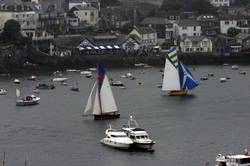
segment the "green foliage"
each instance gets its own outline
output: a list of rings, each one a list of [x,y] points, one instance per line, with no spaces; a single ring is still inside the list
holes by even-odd
[[[101,9],[102,8],[104,8],[110,6],[115,6],[119,4],[120,4],[119,0],[100,0]]]
[[[126,23],[126,25],[125,23],[121,29],[121,31],[123,34],[127,34],[132,31],[133,27],[133,24],[131,23]]]
[[[240,30],[232,27],[228,29],[227,34],[232,37],[233,37],[240,33],[242,31]]]
[[[13,19],[9,20],[5,22],[2,34],[3,39],[7,41],[11,41],[12,42],[18,40],[20,38],[21,34],[20,32],[21,28],[20,24],[15,20],[11,20]]]
[[[4,25],[3,31],[0,35],[0,41],[2,44],[3,45],[13,44],[19,47],[23,47],[28,44],[29,46],[31,43],[31,42],[28,38],[24,37],[21,33],[21,27],[19,23],[15,20],[11,20],[13,19],[6,21]]]
[[[242,5],[243,6],[250,5],[250,0],[235,0],[234,5],[238,5],[238,6]]]
[[[204,0],[174,0],[176,1],[170,0],[164,0],[162,4],[161,9],[166,11],[181,10],[186,10],[195,11],[199,13],[200,14],[216,14],[216,10],[208,1]]]

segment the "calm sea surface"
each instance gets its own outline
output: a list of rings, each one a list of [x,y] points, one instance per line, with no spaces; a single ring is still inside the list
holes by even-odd
[[[0,78],[0,88],[8,88],[8,94],[0,97],[0,160],[3,160],[3,151],[6,150],[6,166],[22,166],[27,158],[28,165],[35,166],[150,166],[203,166],[207,161],[213,163],[218,153],[226,154],[231,152],[240,154],[246,146],[250,149],[250,76],[250,66],[240,66],[240,69],[248,71],[247,75],[240,75],[239,71],[231,70],[231,66],[195,66],[193,73],[197,80],[211,72],[216,75],[203,82],[186,97],[170,97],[164,96],[160,89],[155,86],[161,82],[161,73],[158,72],[159,68],[145,69],[107,69],[108,76],[123,81],[127,87],[126,91],[112,86],[114,95],[121,113],[121,118],[116,120],[94,121],[92,117],[83,117],[82,114],[89,94],[96,78],[89,79],[77,73],[65,73],[65,77],[70,78],[69,85],[77,80],[81,92],[71,92],[70,87],[57,84],[55,90],[41,90],[40,96],[41,100],[39,105],[28,107],[15,107],[15,89],[20,88],[22,94],[31,93],[36,82],[26,80],[27,76],[19,77],[22,83],[18,85],[13,84],[13,78]],[[154,153],[134,151],[130,152],[115,149],[99,144],[109,123],[115,128],[120,129],[127,121],[130,114],[134,115],[140,126],[146,129],[152,138],[156,141]],[[40,82],[49,83],[52,78],[50,74],[38,75]],[[126,72],[131,72],[137,79],[135,81],[118,77]],[[232,78],[225,83],[219,83],[219,77],[227,76]],[[143,82],[144,86],[138,86],[137,82]]]

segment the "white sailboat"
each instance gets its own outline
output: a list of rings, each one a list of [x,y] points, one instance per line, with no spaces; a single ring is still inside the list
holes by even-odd
[[[118,118],[120,117],[119,111],[116,104],[108,79],[107,74],[106,76],[105,71],[99,64],[98,66],[98,78],[93,87],[90,93],[84,112],[85,116],[87,114],[91,114],[93,115],[95,120],[105,119]]]
[[[167,56],[165,64],[164,74],[162,87],[162,91],[166,91],[167,93],[167,95],[171,96],[186,95],[189,89],[192,89],[199,85],[198,84],[194,79],[191,73],[187,67],[182,63],[178,61],[176,48],[172,48],[167,54]]]

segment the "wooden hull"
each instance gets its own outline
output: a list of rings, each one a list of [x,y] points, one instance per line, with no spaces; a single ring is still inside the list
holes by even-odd
[[[177,90],[173,91],[168,91],[167,94],[169,96],[179,96],[186,95],[188,91],[186,90]]]
[[[100,115],[94,115],[94,119],[97,120],[111,119],[120,118],[120,114],[102,114]]]

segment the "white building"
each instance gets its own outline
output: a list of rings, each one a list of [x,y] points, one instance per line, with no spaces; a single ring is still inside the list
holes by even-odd
[[[191,37],[187,37],[183,39],[180,43],[180,47],[182,52],[185,53],[191,53],[200,52],[204,52],[209,53],[207,52],[212,52],[212,43],[211,39],[207,38],[209,37],[199,36],[195,36]]]
[[[180,20],[175,26],[176,36],[180,37],[180,39],[182,39],[186,37],[196,36],[200,36],[201,34],[201,27],[197,21],[195,20],[191,20],[187,19],[185,20]]]
[[[223,16],[220,20],[220,32],[223,34],[227,34],[229,28],[235,28],[241,30],[241,33],[249,33],[250,31],[250,22],[248,18],[234,15],[226,15],[228,16]]]
[[[153,46],[157,45],[157,34],[155,30],[153,28],[149,27],[137,27],[135,26],[133,30],[129,33],[129,36],[134,35],[138,37],[140,42],[141,47],[148,46]]]
[[[72,7],[77,6],[81,6],[90,7],[91,5],[91,3],[89,2],[84,1],[86,0],[70,0],[69,3],[69,11]]]
[[[18,21],[21,26],[21,29],[24,35],[29,36],[34,36],[35,32],[37,28],[38,22],[38,16],[39,6],[36,6],[36,4],[29,2],[23,2],[20,0],[4,0],[0,1],[0,31],[2,31],[5,23],[8,20],[13,19],[17,21]]]
[[[230,0],[210,0],[210,4],[216,7],[229,6],[230,6]]]

